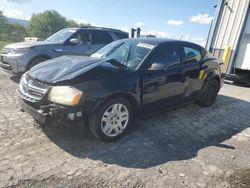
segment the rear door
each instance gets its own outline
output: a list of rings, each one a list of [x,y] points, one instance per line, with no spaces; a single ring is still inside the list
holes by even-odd
[[[146,106],[146,111],[157,108],[158,109],[164,108],[167,106],[171,106],[179,103],[182,99],[183,94],[185,87],[185,82],[182,69],[180,51],[179,45],[176,43],[168,43],[158,47],[150,59],[149,65],[148,69],[144,72],[143,77],[143,90],[142,88],[143,96],[143,105]],[[150,70],[153,63],[157,63],[165,65],[165,68],[162,70]]]
[[[183,68],[183,75],[185,79],[185,88],[183,98],[184,96],[185,100],[189,100],[196,99],[203,84],[202,74],[201,67],[201,63],[203,55],[203,53],[202,48],[197,45],[189,43],[181,43],[181,47],[182,61],[181,63]]]

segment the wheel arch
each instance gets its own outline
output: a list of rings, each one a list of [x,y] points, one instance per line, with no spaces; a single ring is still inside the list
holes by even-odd
[[[95,112],[95,110],[99,108],[99,107],[103,105],[108,101],[115,98],[123,98],[127,100],[131,105],[133,109],[134,117],[135,117],[136,112],[139,110],[140,106],[140,100],[136,98],[133,94],[127,93],[123,93],[117,92],[119,93],[113,93],[107,96],[96,104],[94,107],[95,108],[92,108],[91,112]]]
[[[213,80],[213,79],[217,81],[219,85],[219,88],[221,88],[221,83],[222,85],[221,80],[219,74],[215,72],[210,72],[207,76],[207,77],[204,83],[202,88],[202,92],[203,92],[209,82],[209,81]]]
[[[138,99],[136,99],[136,97],[129,93],[116,93],[109,95],[106,99],[106,101],[114,98],[123,98],[127,100],[132,106],[134,110],[134,112],[138,110],[140,106],[140,103]]]
[[[29,70],[32,63],[33,62],[37,59],[42,58],[51,59],[53,58],[48,55],[42,54],[40,54],[36,56],[31,59],[28,63],[26,67],[26,71],[28,71]]]
[[[215,75],[211,78],[214,79],[218,82],[219,86],[220,89],[221,85],[221,80],[219,76],[220,75]]]

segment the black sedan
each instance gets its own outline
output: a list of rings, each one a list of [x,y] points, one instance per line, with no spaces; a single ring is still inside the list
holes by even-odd
[[[223,63],[213,57],[201,46],[188,42],[173,40],[144,38],[146,39],[128,39],[116,41],[100,49],[90,57],[72,56],[65,56],[47,61],[37,65],[23,75],[19,85],[19,101],[21,108],[33,116],[34,119],[43,124],[51,123],[66,124],[69,126],[73,126],[77,124],[88,125],[91,132],[98,138],[105,141],[113,141],[119,138],[126,133],[133,123],[135,115],[142,112],[148,113],[173,107],[193,101],[203,106],[210,106],[215,102],[218,92],[222,86],[224,77],[223,68]]]

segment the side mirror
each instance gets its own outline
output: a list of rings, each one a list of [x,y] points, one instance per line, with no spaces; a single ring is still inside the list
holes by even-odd
[[[76,38],[72,38],[71,40],[70,38],[70,44],[75,45],[79,44],[80,42],[80,40]]]
[[[151,67],[147,69],[149,70],[159,71],[162,70],[166,70],[166,65],[158,62],[154,62],[151,66]]]

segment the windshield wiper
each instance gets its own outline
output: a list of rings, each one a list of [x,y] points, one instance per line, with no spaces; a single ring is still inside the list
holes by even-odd
[[[105,61],[111,64],[120,68],[127,68],[127,66],[125,66],[125,65],[120,63],[120,62],[115,59],[109,59]]]

